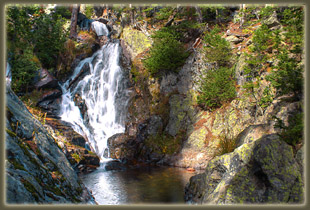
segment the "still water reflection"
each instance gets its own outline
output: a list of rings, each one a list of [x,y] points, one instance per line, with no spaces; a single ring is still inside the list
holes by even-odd
[[[98,204],[102,205],[125,204],[169,204],[167,203],[176,204],[180,204],[184,203],[184,188],[190,177],[198,173],[199,172],[191,172],[181,168],[167,167],[143,167],[136,169],[128,169],[124,171],[106,171],[103,169],[99,169],[92,173],[85,175],[81,175],[80,177],[85,185],[91,190]]]

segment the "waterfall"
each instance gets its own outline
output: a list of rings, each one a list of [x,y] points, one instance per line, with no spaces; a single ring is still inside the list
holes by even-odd
[[[9,63],[7,61],[6,72],[6,82],[9,86],[10,85],[12,78],[11,68]]]
[[[108,36],[109,33],[107,28],[106,25],[98,21],[95,21],[91,23],[91,27],[94,32],[95,30],[95,34],[96,33],[98,37],[101,36]]]
[[[128,100],[129,100],[128,81],[124,74],[123,70],[119,64],[119,60],[121,48],[118,40],[114,42],[111,41],[104,45],[96,52],[92,56],[81,61],[75,69],[72,76],[65,83],[61,85],[63,93],[60,114],[62,120],[70,123],[75,131],[86,137],[90,145],[95,151],[99,157],[102,157],[107,147],[107,139],[117,133],[121,133],[125,131],[125,119]],[[77,93],[85,103],[86,109],[84,116],[74,102],[74,98]],[[82,75],[85,69],[89,71],[87,75],[79,81],[76,79]],[[71,84],[76,82],[76,86]]]

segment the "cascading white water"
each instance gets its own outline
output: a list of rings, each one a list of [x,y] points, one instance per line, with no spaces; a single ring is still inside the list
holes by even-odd
[[[12,78],[11,68],[9,63],[7,61],[6,74],[6,82],[9,86],[10,85]]]
[[[93,31],[96,31],[94,32],[98,35],[96,36],[108,36],[109,32],[105,24],[102,23],[98,21],[94,21],[93,23],[92,21],[91,27]]]
[[[125,125],[126,108],[128,100],[127,80],[124,76],[124,73],[119,64],[119,57],[121,48],[119,42],[108,42],[92,56],[81,61],[75,69],[71,78],[62,85],[62,91],[63,91],[61,108],[60,113],[61,119],[72,124],[73,129],[82,135],[86,136],[90,144],[100,158],[102,157],[107,147],[107,139],[115,134],[124,132],[125,128],[124,123]],[[74,104],[74,96],[78,93],[85,102],[87,108],[86,117],[83,118],[79,108]],[[89,68],[90,73],[77,83],[76,87],[70,87],[70,82],[76,79],[83,68],[85,69],[86,64]]]

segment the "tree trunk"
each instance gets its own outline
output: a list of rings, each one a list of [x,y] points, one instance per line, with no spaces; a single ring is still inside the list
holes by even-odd
[[[201,23],[203,22],[203,18],[200,7],[196,6],[195,7],[196,11],[198,15],[197,20],[200,24]]]
[[[241,12],[240,23],[240,28],[242,28],[242,27],[245,22],[245,14],[246,4],[241,4],[240,7]]]
[[[78,15],[80,7],[80,5],[74,5],[72,9],[71,21],[70,30],[70,39],[73,39],[77,37],[77,25]]]

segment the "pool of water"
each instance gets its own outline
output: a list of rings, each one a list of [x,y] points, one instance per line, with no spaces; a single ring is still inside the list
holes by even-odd
[[[80,175],[81,179],[88,189],[92,191],[96,201],[99,205],[140,204],[184,204],[184,188],[190,177],[203,171],[198,171],[192,172],[182,168],[170,167],[142,167],[134,169],[129,169],[122,171],[105,171],[102,167],[89,174]]]

